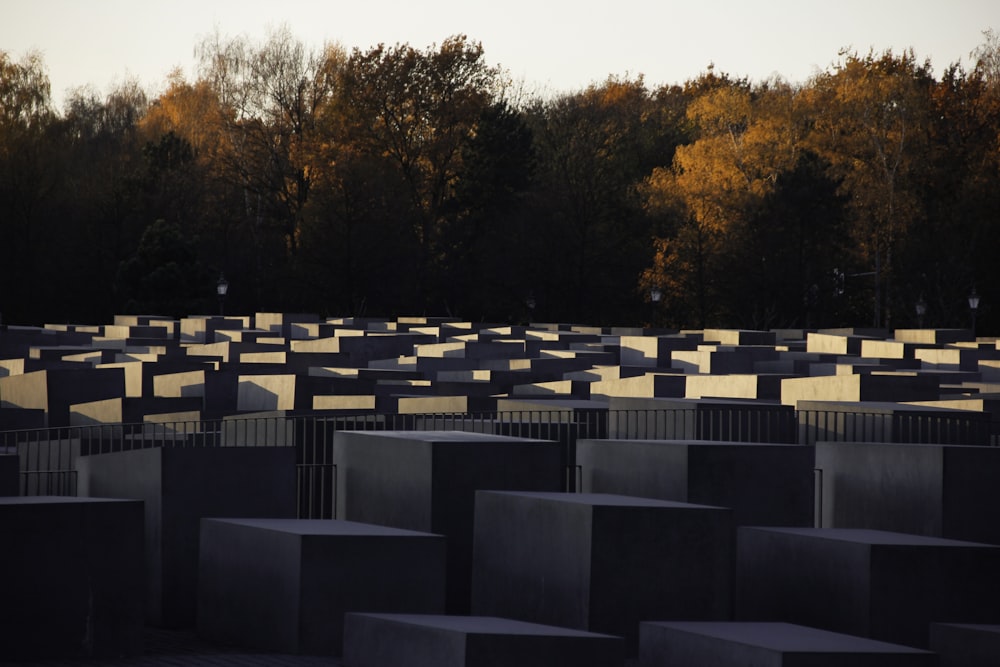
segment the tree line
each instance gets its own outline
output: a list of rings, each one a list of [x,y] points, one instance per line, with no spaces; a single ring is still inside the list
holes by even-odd
[[[642,77],[611,76],[580,91],[535,95],[486,62],[482,45],[459,35],[422,50],[403,44],[348,51],[334,44],[311,52],[284,28],[260,42],[212,35],[197,46],[199,69],[193,81],[174,71],[156,97],[129,81],[104,95],[83,87],[72,92],[60,113],[53,109],[43,59],[35,52],[16,58],[0,50],[0,309],[6,322],[106,321],[116,313],[178,315],[215,311],[215,281],[223,274],[230,284],[228,310],[314,312],[327,316],[447,315],[480,321],[571,321],[607,325],[703,327],[969,326],[968,293],[981,294],[980,329],[1000,328],[1000,288],[993,247],[1000,225],[1000,37],[987,30],[968,70],[952,63],[938,76],[912,53],[842,51],[834,65],[797,85],[776,77],[756,82],[709,68],[685,83],[649,87]]]

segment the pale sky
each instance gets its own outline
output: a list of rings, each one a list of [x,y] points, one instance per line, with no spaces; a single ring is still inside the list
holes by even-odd
[[[663,0],[489,0],[159,0],[0,0],[0,48],[17,61],[31,48],[42,52],[57,109],[70,88],[90,84],[102,95],[126,79],[136,79],[152,96],[162,92],[168,72],[179,66],[190,81],[196,77],[195,45],[218,29],[223,38],[243,35],[263,44],[270,29],[283,26],[311,49],[319,50],[325,42],[337,42],[348,49],[405,43],[422,50],[460,32],[483,44],[487,63],[502,66],[534,92],[571,93],[613,75],[643,75],[649,87],[682,82],[698,76],[712,62],[718,71],[759,81],[776,74],[796,84],[831,66],[843,46],[859,52],[913,49],[920,60],[929,58],[938,74],[952,61],[970,66],[969,53],[982,43],[985,29],[1000,31],[1000,1],[996,0]]]

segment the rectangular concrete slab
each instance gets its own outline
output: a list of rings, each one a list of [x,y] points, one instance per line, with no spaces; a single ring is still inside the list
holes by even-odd
[[[934,652],[788,623],[734,622],[644,622],[641,626],[640,667],[653,667],[661,665],[725,665],[729,667],[935,667],[938,663]]]
[[[448,539],[448,612],[465,614],[469,608],[469,580],[471,568],[475,492],[480,489],[561,491],[565,474],[565,451],[561,444],[551,441],[458,431],[401,431],[359,432],[339,431],[334,438],[334,461],[337,467],[337,518],[447,535]]]
[[[143,510],[141,501],[47,496],[43,497],[0,497],[0,534],[3,542],[0,557],[0,661],[53,657],[102,658],[136,655],[142,650],[143,572]]]
[[[473,614],[508,617],[625,637],[627,654],[636,654],[639,621],[653,619],[728,620],[731,612],[732,514],[728,509],[661,500],[609,494],[544,493],[479,491],[476,497],[472,607]]]
[[[142,499],[145,505],[147,623],[162,627],[194,627],[196,614],[199,520],[209,516],[294,518],[296,513],[295,450],[291,447],[162,448],[158,447],[79,457],[77,461],[80,495],[89,496]]]
[[[739,527],[738,531],[736,620],[747,621],[783,621],[922,648],[928,647],[928,623],[945,619],[957,622],[985,623],[1000,622],[1000,547],[976,543],[868,529]]]
[[[940,655],[940,667],[995,667],[1000,664],[1000,625],[978,624],[932,623],[930,629],[930,648]]]
[[[390,664],[399,667],[615,667],[623,664],[623,641],[618,637],[497,617],[348,613],[345,622],[345,663],[355,667],[385,667]]]
[[[0,448],[0,496],[17,496],[20,492],[20,475],[19,458],[12,446],[9,455],[4,448]]]
[[[354,611],[374,611],[420,613],[444,612],[446,564],[444,536],[347,521],[282,519],[202,519],[199,560],[198,629],[201,636],[238,646],[290,653],[340,655],[342,651],[344,613]]]
[[[841,528],[868,528],[996,544],[1000,544],[1000,489],[995,482],[1000,476],[1000,448],[953,445],[825,442],[816,444],[816,467],[822,471],[822,526]]]
[[[736,525],[812,526],[814,521],[814,452],[811,446],[720,442],[689,440],[603,440],[581,439],[576,444],[576,461],[581,470],[582,492],[612,493],[727,507],[732,508]]]

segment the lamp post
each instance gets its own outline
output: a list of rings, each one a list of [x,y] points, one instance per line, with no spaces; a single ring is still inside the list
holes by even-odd
[[[924,317],[927,309],[927,305],[922,294],[921,294],[917,301],[915,305],[915,310],[917,315],[918,321],[918,328],[923,328]]]
[[[216,290],[219,301],[219,308],[220,316],[224,316],[224,302],[228,291],[229,283],[221,273],[216,285]]]
[[[976,319],[978,307],[980,302],[980,298],[974,286],[968,297],[968,304],[971,312],[972,328],[973,335],[976,336]]]
[[[649,326],[652,327],[656,326],[656,312],[657,304],[663,299],[663,292],[658,286],[654,286],[649,289],[648,296],[650,303],[650,322]]]
[[[535,309],[537,305],[537,302],[533,292],[530,289],[524,300],[524,304],[528,312],[528,323],[534,322],[535,318]]]

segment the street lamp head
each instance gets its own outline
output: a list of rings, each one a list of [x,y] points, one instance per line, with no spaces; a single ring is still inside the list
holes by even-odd
[[[978,309],[980,301],[980,297],[977,293],[974,287],[968,297],[968,303],[971,310],[975,311]]]
[[[652,303],[656,303],[660,302],[663,296],[663,293],[661,289],[657,287],[652,287],[649,292],[649,297]]]
[[[217,292],[218,297],[224,297],[227,295],[229,283],[221,273],[216,286]]]

